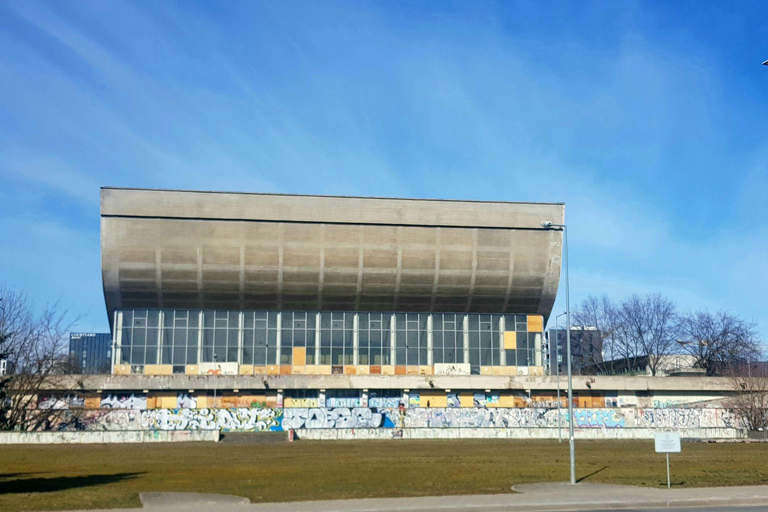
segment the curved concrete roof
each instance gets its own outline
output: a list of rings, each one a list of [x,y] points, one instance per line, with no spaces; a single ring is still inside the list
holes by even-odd
[[[105,296],[109,314],[117,307],[410,311],[510,312],[550,314],[560,275],[562,232],[541,229],[541,221],[564,222],[564,204],[520,203],[256,194],[103,188],[101,197],[102,269]]]

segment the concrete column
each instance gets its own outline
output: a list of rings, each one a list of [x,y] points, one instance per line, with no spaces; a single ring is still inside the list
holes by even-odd
[[[542,366],[542,342],[541,338],[542,334],[537,332],[535,335],[535,366]]]
[[[198,313],[198,343],[197,348],[198,346],[197,357],[197,364],[203,363],[203,312],[201,309]],[[198,372],[200,371],[199,366],[198,367]]]
[[[353,364],[358,366],[359,362],[359,313],[355,312],[353,319]]]
[[[242,364],[242,359],[244,343],[244,313],[242,310],[239,312],[238,333],[238,353],[237,360],[238,366]]]
[[[162,350],[164,342],[164,321],[165,311],[160,309],[158,317],[158,335],[157,358],[157,364],[162,364]]]
[[[402,399],[405,409],[409,408],[409,389],[404,389],[403,392]]]
[[[363,389],[361,395],[361,407],[368,407],[369,394],[369,390],[367,389]]]
[[[393,312],[390,317],[390,345],[390,362],[391,366],[396,364],[396,349],[395,351],[396,343],[396,324],[395,315]]]
[[[427,355],[428,359],[426,363],[428,366],[432,366],[434,361],[433,352],[433,315],[431,312],[428,317],[427,326],[428,331],[427,336],[427,348],[428,350]],[[424,363],[420,361],[420,365]]]
[[[115,311],[113,327],[114,326],[112,358],[112,372],[114,375],[114,370],[115,364],[119,364],[121,360],[122,348],[122,332],[123,314],[122,310],[117,310]]]
[[[470,360],[469,355],[469,332],[468,315],[464,314],[462,322],[463,327],[464,347],[464,358],[463,363],[468,364]]]
[[[284,395],[284,390],[280,389],[278,389],[276,399],[277,403],[277,407],[281,408],[283,407]]]
[[[277,311],[277,321],[276,344],[277,344],[276,351],[276,360],[275,364],[280,366],[281,362],[281,342],[282,320],[282,311]]]
[[[500,354],[500,366],[506,366],[506,354],[504,348],[504,333],[506,329],[505,324],[505,318],[502,314],[499,321],[499,332]]]
[[[326,405],[326,390],[324,389],[320,389],[318,393],[318,406],[321,407],[325,407]]]
[[[321,317],[320,312],[316,312],[316,325],[314,346],[315,356],[315,365],[320,365],[320,352],[321,334],[321,330],[320,325]]]

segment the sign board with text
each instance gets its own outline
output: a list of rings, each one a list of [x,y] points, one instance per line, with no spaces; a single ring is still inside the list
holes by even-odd
[[[681,453],[681,445],[679,432],[655,432],[655,449],[656,453]]]

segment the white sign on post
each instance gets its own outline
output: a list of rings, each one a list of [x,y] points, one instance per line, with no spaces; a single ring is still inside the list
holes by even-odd
[[[656,453],[681,453],[681,445],[679,432],[655,432],[655,449]]]
[[[656,453],[666,453],[667,477],[668,489],[671,488],[671,484],[669,462],[669,453],[680,453],[681,449],[680,436],[678,432],[665,431],[667,432],[655,432],[655,449]]]

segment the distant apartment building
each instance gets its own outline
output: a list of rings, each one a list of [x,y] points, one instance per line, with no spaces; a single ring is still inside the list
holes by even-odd
[[[110,333],[71,333],[69,350],[70,360],[75,366],[77,372],[90,374],[103,373],[110,373],[111,369],[112,347],[112,337]]]
[[[582,367],[582,373],[592,375],[643,375],[652,376],[654,367],[656,371],[655,376],[663,377],[668,376],[703,376],[707,373],[704,369],[696,367],[697,358],[691,355],[679,354],[665,354],[661,355],[641,355],[598,362]]]
[[[581,374],[582,370],[602,362],[602,339],[600,331],[593,327],[571,327],[571,335],[572,369],[574,374]],[[567,374],[567,329],[561,328],[559,329],[549,329],[547,335],[546,352],[544,356],[547,365],[546,370],[549,375]]]

